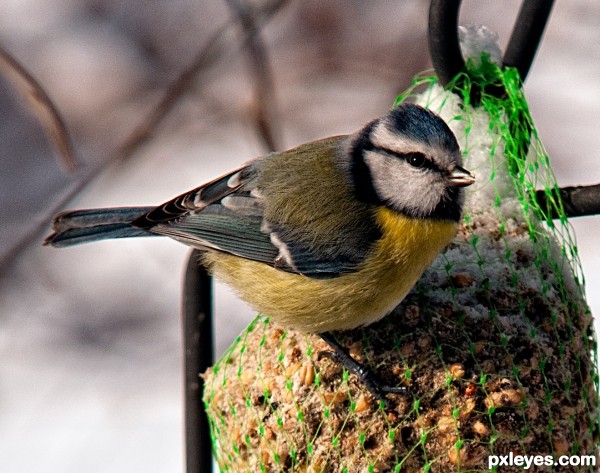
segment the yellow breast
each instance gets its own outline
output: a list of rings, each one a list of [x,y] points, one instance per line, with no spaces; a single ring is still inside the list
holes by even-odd
[[[386,208],[380,208],[376,217],[384,235],[376,244],[368,259],[357,271],[328,279],[316,279],[275,269],[265,264],[247,260],[235,256],[214,252],[207,252],[205,262],[214,272],[215,276],[236,289],[241,297],[263,314],[284,326],[307,332],[318,332],[349,329],[377,321],[393,309],[406,295],[414,285],[425,269],[456,234],[457,224],[453,222],[409,218],[398,214]]]

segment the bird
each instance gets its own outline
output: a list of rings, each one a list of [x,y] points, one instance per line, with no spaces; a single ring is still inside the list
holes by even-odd
[[[424,271],[456,235],[463,209],[464,189],[475,181],[474,175],[462,167],[462,154],[455,136],[444,120],[432,111],[412,103],[401,103],[352,134],[334,136],[306,143],[286,151],[269,153],[156,207],[124,207],[67,211],[54,216],[53,232],[43,243],[55,247],[65,247],[103,239],[148,236],[166,236],[202,251],[201,263],[219,279],[234,288],[241,297],[261,313],[286,328],[319,335],[334,351],[325,353],[360,378],[368,389],[379,399],[406,388],[384,385],[369,368],[355,361],[337,341],[332,333],[371,324],[381,319],[395,308],[413,287]]]

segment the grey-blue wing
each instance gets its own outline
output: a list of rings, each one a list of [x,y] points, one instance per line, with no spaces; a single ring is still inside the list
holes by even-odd
[[[133,225],[153,233],[168,236],[193,247],[221,251],[255,261],[261,262],[282,270],[317,278],[328,278],[352,271],[362,262],[369,248],[363,246],[354,249],[351,239],[343,233],[335,235],[325,235],[324,241],[315,247],[313,235],[300,235],[296,232],[290,232],[275,222],[264,221],[263,197],[257,186],[260,161],[256,161],[225,176],[179,196],[134,220]]]
[[[330,278],[354,271],[365,259],[371,248],[372,242],[379,237],[378,229],[374,228],[372,234],[363,234],[359,242],[355,235],[350,236],[341,232],[334,234],[327,235],[328,239],[323,237],[318,245],[314,245],[314,240],[308,234],[304,238],[297,234],[293,235],[284,228],[270,223],[271,239],[279,249],[277,266],[314,278]]]
[[[276,231],[265,232],[265,225],[262,217],[239,214],[219,204],[212,204],[199,213],[186,215],[175,222],[157,225],[152,231],[175,239],[193,247],[214,249],[266,264],[285,271],[301,274],[314,278],[329,278],[353,271],[362,260],[363,255],[352,258],[345,252],[338,252],[337,248],[322,246],[316,251],[302,241],[283,241]]]
[[[132,225],[139,228],[150,230],[161,224],[167,225],[172,224],[190,215],[199,213],[211,205],[219,204],[230,195],[236,193],[245,194],[255,186],[256,176],[255,161],[244,166],[201,186],[186,192],[161,205],[154,208],[148,212],[133,220]]]
[[[269,235],[261,231],[262,217],[242,215],[226,208],[220,204],[212,204],[198,213],[190,213],[179,218],[175,221],[159,224],[152,228],[153,232],[173,238],[190,246],[203,249],[213,249],[274,266],[279,251],[271,242]]]
[[[217,179],[185,193],[155,208],[133,221],[133,225],[156,234],[168,236],[196,248],[218,250],[245,258],[273,265],[278,253],[277,248],[271,243],[269,235],[261,230],[263,219],[263,212],[260,197],[251,194],[255,188],[256,174],[255,161]]]

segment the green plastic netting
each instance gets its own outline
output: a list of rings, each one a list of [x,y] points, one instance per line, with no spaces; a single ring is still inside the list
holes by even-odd
[[[465,167],[476,174],[477,183],[468,188],[464,221],[454,242],[441,254],[398,308],[381,322],[363,329],[340,333],[338,339],[356,359],[369,365],[389,384],[410,386],[408,395],[391,395],[388,409],[367,394],[362,384],[329,359],[317,355],[328,347],[317,337],[289,331],[259,316],[206,375],[205,405],[210,418],[214,455],[222,471],[231,472],[408,472],[489,471],[489,455],[574,455],[598,455],[598,391],[597,350],[591,315],[585,301],[582,273],[571,228],[564,214],[548,157],[535,130],[516,70],[499,68],[484,57],[477,64],[469,62],[470,73],[456,78],[452,94],[438,85],[434,77],[417,76],[410,90],[397,100],[411,99],[439,113],[453,129],[463,150]],[[597,471],[593,466],[532,466],[529,471]],[[543,209],[535,199],[537,189],[543,189],[547,197]],[[488,90],[506,90],[502,98],[489,94]],[[523,471],[518,467],[502,467],[498,471]],[[573,462],[590,460],[578,456]]]

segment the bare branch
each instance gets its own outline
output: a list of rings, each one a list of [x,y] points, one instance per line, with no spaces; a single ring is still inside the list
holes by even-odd
[[[80,165],[76,157],[69,133],[62,117],[58,110],[43,88],[31,74],[14,58],[0,46],[0,74],[8,79],[26,100],[31,111],[38,120],[58,151],[61,161],[69,171],[75,171]]]
[[[126,158],[140,146],[151,138],[154,132],[161,122],[188,91],[200,72],[224,58],[226,50],[230,53],[241,50],[252,37],[246,32],[240,37],[239,26],[236,20],[231,22],[219,30],[198,53],[193,61],[185,70],[181,72],[171,85],[167,87],[160,102],[150,113],[116,152],[109,154],[111,157],[90,168],[80,169],[81,173],[71,188],[67,190],[58,203],[52,206],[47,215],[34,225],[19,242],[0,255],[0,270],[7,267],[19,253],[31,244],[47,229],[47,222],[50,217],[60,210],[86,187],[88,183],[92,180],[111,163]],[[265,5],[256,12],[256,29],[263,25],[284,6],[287,0],[268,0]],[[59,119],[56,123],[61,124],[56,130],[65,130],[57,135],[69,138],[64,123],[58,114]],[[14,60],[16,68],[11,65],[8,72],[23,70]],[[24,91],[28,91],[30,86],[28,82],[20,80]],[[45,98],[44,91],[39,86],[32,89]],[[6,58],[0,58],[8,64],[12,59],[6,54]],[[64,149],[72,149],[69,139]],[[30,84],[38,85],[32,78]],[[30,77],[23,69],[24,77]],[[52,105],[50,110],[56,110]]]
[[[198,53],[190,65],[178,75],[176,79],[166,89],[159,103],[133,132],[121,147],[118,159],[127,157],[150,138],[158,126],[198,79],[200,72],[223,58],[224,53],[227,49],[234,50],[239,50],[252,40],[253,35],[246,31],[240,39],[238,24],[236,21],[232,21],[218,30],[205,46]],[[256,12],[256,29],[263,25],[284,6],[287,0],[271,0]]]
[[[254,11],[252,7],[241,0],[227,0],[228,5],[233,10],[246,34],[248,51],[251,62],[251,71],[254,79],[255,99],[255,125],[258,134],[269,151],[274,151],[278,148],[275,136],[273,121],[275,106],[274,83],[272,71],[264,43],[260,34],[260,28],[254,16]]]

